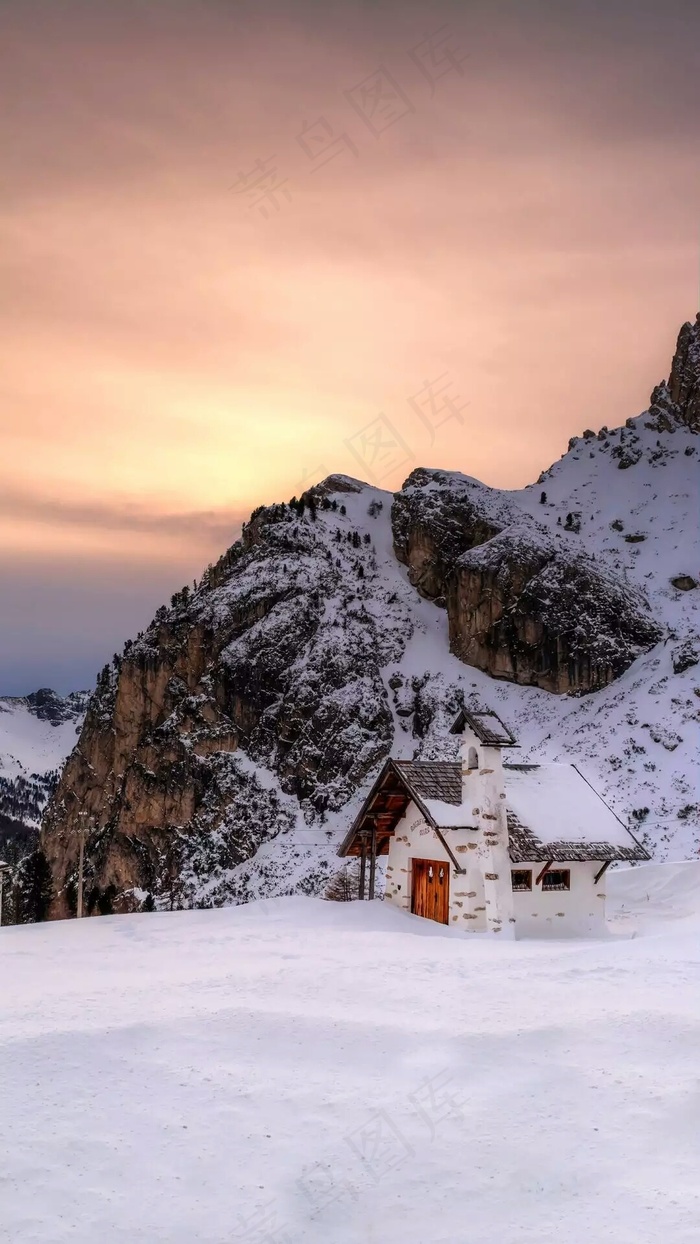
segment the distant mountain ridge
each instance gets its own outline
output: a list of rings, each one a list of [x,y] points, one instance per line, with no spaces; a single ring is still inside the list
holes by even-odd
[[[76,692],[64,697],[45,687],[23,697],[0,697],[0,858],[19,858],[35,843],[43,810],[58,781],[61,768],[74,746],[83,722],[90,692]]]
[[[419,468],[394,496],[344,476],[331,476],[298,500],[256,509],[238,541],[207,571],[194,591],[184,587],[100,677],[80,736],[45,815],[40,843],[52,878],[51,915],[66,916],[74,909],[78,815],[85,812],[90,831],[86,848],[89,911],[134,910],[156,906],[209,906],[287,892],[319,893],[336,865],[336,844],[386,755],[450,758],[454,742],[446,729],[461,704],[492,706],[519,737],[521,759],[575,761],[660,859],[694,855],[700,844],[700,794],[696,767],[700,738],[700,452],[700,318],[680,332],[669,380],[656,387],[647,411],[616,429],[587,429],[534,485],[507,493],[455,472]]]

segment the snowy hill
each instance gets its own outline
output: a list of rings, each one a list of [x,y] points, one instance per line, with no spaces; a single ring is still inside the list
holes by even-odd
[[[52,915],[70,915],[75,896],[77,816],[86,812],[91,831],[87,846],[88,908],[101,911],[227,903],[291,892],[319,894],[337,864],[335,849],[385,757],[452,757],[455,743],[447,728],[461,705],[490,707],[511,726],[521,746],[520,760],[574,761],[660,860],[691,858],[700,846],[700,436],[700,320],[681,331],[669,381],[654,389],[649,410],[613,432],[587,430],[534,486],[508,494],[455,472],[418,468],[394,496],[345,477],[331,476],[301,498],[256,510],[238,542],[205,572],[196,590],[182,589],[100,677],[83,730],[46,815],[41,840],[53,881]]]
[[[700,865],[635,867],[609,879],[618,935],[596,942],[506,943],[470,938],[375,903],[334,904],[294,897],[215,911],[179,912],[3,929],[0,939],[0,1065],[13,1069],[4,1082],[0,1134],[4,1156],[2,1239],[46,1244],[113,1244],[140,1239],[178,1244],[298,1243],[489,1244],[495,1239],[526,1244],[695,1243],[700,1212],[696,1169],[697,1113],[688,1092],[697,1075],[697,983],[700,928]]]
[[[11,854],[10,842],[31,841],[39,825],[42,811],[51,792],[54,788],[65,760],[74,747],[84,719],[89,693],[75,693],[63,699],[46,688],[25,697],[0,698],[0,845],[0,856]]]

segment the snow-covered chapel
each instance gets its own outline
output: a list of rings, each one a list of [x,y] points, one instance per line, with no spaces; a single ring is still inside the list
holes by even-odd
[[[605,803],[573,764],[503,764],[502,749],[517,746],[515,738],[494,712],[461,712],[451,730],[460,736],[460,762],[387,760],[338,852],[342,856],[360,856],[360,893],[374,897],[377,857],[387,856],[385,900],[408,912],[466,931],[489,931],[513,937],[548,935],[588,935],[602,932],[605,926],[605,872],[613,861],[648,861],[647,851]]]

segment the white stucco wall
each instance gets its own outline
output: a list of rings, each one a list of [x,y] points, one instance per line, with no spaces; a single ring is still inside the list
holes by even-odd
[[[511,885],[505,788],[501,748],[484,746],[469,729],[464,729],[460,743],[462,782],[462,801],[466,818],[477,827],[478,856],[484,888],[484,903],[486,910],[486,929],[511,939],[515,934],[515,918]],[[478,764],[475,768],[471,762],[473,757],[477,758]]]
[[[514,892],[513,896],[516,921],[516,937],[576,936],[599,935],[605,930],[606,873],[596,885],[593,879],[602,866],[600,862],[574,862],[553,866],[570,869],[570,891],[544,891],[535,882],[544,865],[540,862],[511,865],[515,869],[532,869],[532,892]]]
[[[386,869],[385,900],[410,913],[412,884],[411,863],[412,858],[444,861],[448,866],[450,883],[449,925],[469,931],[483,930],[486,926],[486,912],[482,866],[479,856],[479,835],[473,831],[461,829],[447,829],[442,832],[460,865],[467,870],[464,874],[457,873],[439,838],[426,822],[414,803],[410,803],[404,816],[397,826],[390,847]]]
[[[460,865],[466,869],[465,874],[457,874],[439,838],[427,824],[415,804],[411,803],[392,840],[386,866],[385,900],[410,914],[412,885],[411,862],[414,858],[443,861],[449,869],[449,925],[470,932],[479,932],[493,926],[487,921],[489,885],[484,879],[493,858],[480,833],[471,830],[447,829],[443,833]],[[570,869],[570,891],[545,891],[535,881],[543,866],[542,862],[511,864],[509,859],[506,867],[500,866],[501,878],[510,880],[511,869],[531,869],[533,888],[530,892],[513,892],[511,896],[515,938],[585,936],[601,935],[605,929],[606,874],[594,885],[594,878],[601,865],[593,862],[574,862],[561,866]]]

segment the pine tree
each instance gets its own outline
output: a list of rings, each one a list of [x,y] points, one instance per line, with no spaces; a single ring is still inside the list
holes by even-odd
[[[359,896],[359,863],[354,859],[336,871],[331,877],[326,889],[324,897],[328,901],[347,902],[356,900]]]
[[[41,922],[46,919],[53,893],[51,869],[43,851],[39,848],[26,858],[20,867],[18,881],[21,908],[20,921],[24,923]]]

